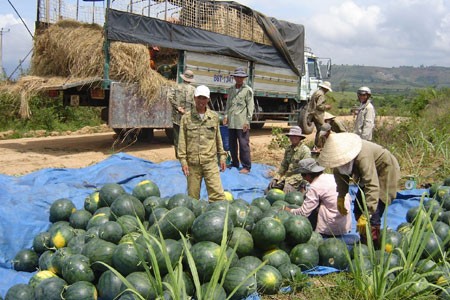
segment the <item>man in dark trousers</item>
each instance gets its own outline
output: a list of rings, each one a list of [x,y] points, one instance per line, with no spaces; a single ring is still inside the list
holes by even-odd
[[[250,133],[250,124],[254,110],[253,89],[243,82],[248,76],[243,68],[237,68],[232,75],[235,81],[235,85],[229,88],[227,92],[226,114],[222,124],[228,125],[229,133],[229,144],[232,161],[232,167],[240,168],[239,167],[242,163],[242,168],[239,173],[248,174],[251,168],[251,159],[249,139]]]

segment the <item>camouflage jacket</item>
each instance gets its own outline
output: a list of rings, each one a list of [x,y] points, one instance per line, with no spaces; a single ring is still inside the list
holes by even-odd
[[[295,147],[291,145],[288,146],[285,151],[284,156],[277,174],[274,178],[280,180],[285,180],[285,183],[288,183],[296,188],[300,184],[302,180],[302,176],[295,171],[298,167],[298,162],[303,159],[311,157],[311,152],[308,146],[301,143]]]
[[[178,111],[178,107],[184,108],[186,112],[191,110],[195,107],[194,98],[195,87],[193,85],[185,83],[181,83],[174,88],[170,89],[168,96],[171,103],[172,109],[172,123],[179,125],[181,118],[183,114]]]
[[[218,157],[219,155],[221,161],[226,161],[226,153],[223,148],[222,139],[219,127],[219,118],[217,113],[211,110],[207,109],[203,119],[202,119],[195,109],[190,112],[185,114],[181,119],[178,146],[178,157],[182,166],[188,165],[198,165],[213,162],[217,163]]]

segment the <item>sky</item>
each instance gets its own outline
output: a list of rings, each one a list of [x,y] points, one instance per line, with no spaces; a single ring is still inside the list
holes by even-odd
[[[318,1],[308,0],[240,0],[239,2],[252,8],[266,15],[305,26],[306,46],[311,47],[314,53],[320,57],[331,58],[333,64],[376,66],[385,67],[414,66],[439,66],[450,67],[450,0],[322,0]],[[25,59],[27,55],[32,49],[32,37],[10,4],[11,2],[34,35],[37,0],[0,0],[0,28],[3,28],[2,41],[2,61],[6,73],[8,77],[25,58],[24,69],[28,68],[31,54]]]

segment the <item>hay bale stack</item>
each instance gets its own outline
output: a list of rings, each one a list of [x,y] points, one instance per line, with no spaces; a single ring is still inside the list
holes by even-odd
[[[35,76],[52,77],[83,78],[96,77],[103,78],[104,59],[103,46],[103,28],[97,25],[87,24],[65,20],[55,24],[36,36],[32,60],[31,73]],[[155,101],[161,86],[166,85],[174,84],[150,68],[150,55],[146,46],[139,44],[131,44],[120,42],[112,42],[110,50],[110,79],[130,83],[137,83],[139,87],[139,95],[147,99],[147,103],[151,104]]]

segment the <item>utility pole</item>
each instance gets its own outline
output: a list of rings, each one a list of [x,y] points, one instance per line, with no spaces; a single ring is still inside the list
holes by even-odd
[[[3,80],[5,77],[5,73],[3,68],[2,57],[2,46],[3,34],[9,32],[10,30],[11,29],[7,29],[1,28],[0,31],[0,80]]]

